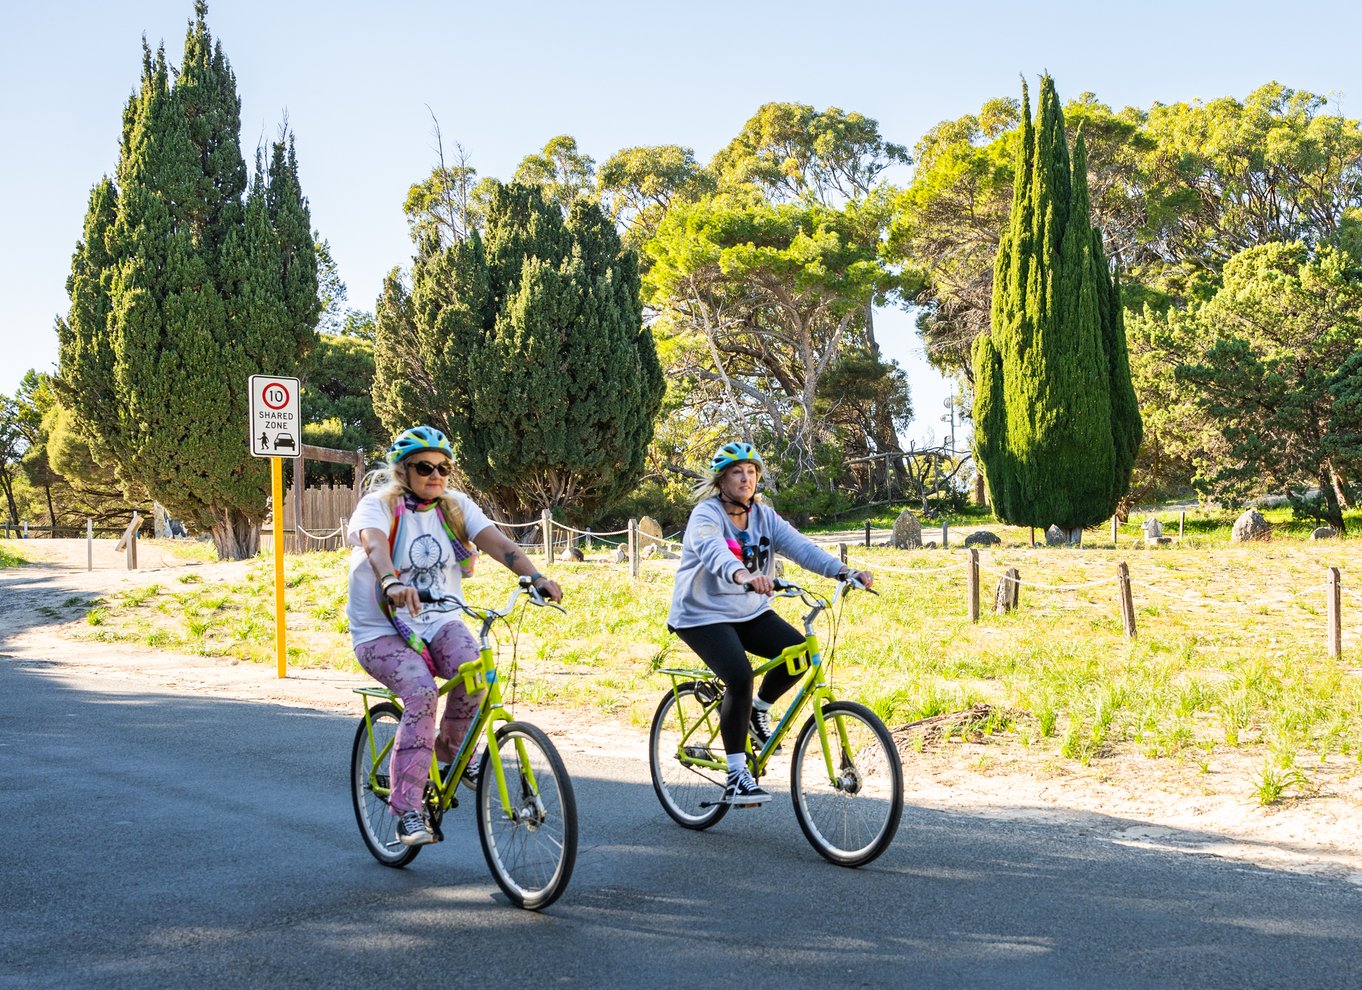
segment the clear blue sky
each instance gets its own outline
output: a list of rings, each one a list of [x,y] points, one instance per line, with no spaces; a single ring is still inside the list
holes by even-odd
[[[1362,3],[1148,2],[1140,4],[967,2],[826,4],[695,0],[686,6],[631,0],[568,3],[362,2],[355,0],[219,0],[209,5],[208,22],[239,77],[245,154],[274,135],[285,112],[296,137],[301,176],[315,227],[331,244],[353,306],[371,310],[386,270],[409,261],[411,249],[401,207],[408,185],[428,174],[435,161],[431,112],[439,118],[447,147],[461,141],[481,175],[509,178],[519,160],[557,134],[569,133],[599,162],[624,146],[678,142],[706,161],[766,101],[793,101],[858,111],[877,119],[886,138],[911,146],[936,122],[976,110],[986,98],[1019,95],[1019,74],[1053,73],[1063,100],[1088,90],[1113,107],[1244,95],[1268,80],[1337,97],[1337,108],[1350,117],[1362,116]],[[12,392],[27,368],[51,369],[57,356],[53,317],[67,308],[64,284],[92,184],[115,166],[122,107],[138,81],[142,34],[178,65],[193,0],[51,0],[6,11],[0,44],[0,135],[0,391]],[[910,315],[897,310],[881,313],[877,330],[886,350],[910,371],[919,418],[909,436],[943,435],[941,402],[950,388],[926,366]]]

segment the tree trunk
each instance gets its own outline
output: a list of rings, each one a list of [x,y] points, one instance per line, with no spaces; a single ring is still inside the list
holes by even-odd
[[[54,509],[50,483],[44,481],[44,486],[49,513],[50,530],[53,539],[57,538],[57,519]]]
[[[13,492],[12,480],[8,471],[0,471],[0,486],[3,487],[7,502],[7,506],[10,516],[10,521],[12,525],[17,527],[19,524],[17,505]]]
[[[1332,458],[1326,460],[1326,468],[1330,476],[1341,510],[1345,512],[1352,509],[1346,494],[1347,488],[1346,481],[1342,476]]]
[[[220,560],[226,561],[247,559],[256,555],[260,547],[261,523],[236,509],[224,508],[210,510],[213,521],[210,532]],[[279,512],[275,521],[273,539],[283,540],[283,513]]]
[[[1325,520],[1342,536],[1346,531],[1342,510],[1339,503],[1339,495],[1334,486],[1334,480],[1328,470],[1321,470],[1319,478],[1320,491],[1325,501]]]

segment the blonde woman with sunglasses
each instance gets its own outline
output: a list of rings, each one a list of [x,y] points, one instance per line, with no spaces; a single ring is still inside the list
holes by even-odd
[[[470,575],[479,550],[519,575],[530,577],[537,591],[557,603],[562,597],[560,585],[538,572],[517,545],[504,535],[466,494],[449,487],[454,455],[446,435],[431,426],[418,426],[399,433],[387,453],[388,466],[367,478],[368,489],[349,520],[352,553],[347,611],[354,650],[361,667],[400,697],[403,708],[390,762],[391,787],[390,810],[398,819],[397,837],[406,845],[425,845],[436,838],[423,813],[423,792],[433,753],[445,764],[456,754],[477,710],[481,696],[468,696],[461,682],[449,691],[442,723],[436,733],[437,677],[451,678],[460,664],[478,657],[478,644],[457,613],[421,609],[420,595],[462,597],[461,578]]]

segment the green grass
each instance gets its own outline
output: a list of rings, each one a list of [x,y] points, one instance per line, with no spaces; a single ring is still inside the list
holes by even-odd
[[[984,723],[948,730],[962,735],[1012,738],[1044,757],[1095,765],[1115,753],[1135,752],[1150,760],[1183,761],[1207,774],[1225,756],[1247,751],[1268,760],[1251,787],[1264,803],[1309,790],[1305,756],[1362,761],[1362,606],[1362,540],[1311,541],[1286,537],[1251,546],[1232,545],[1209,529],[1194,542],[1148,550],[1131,540],[1114,549],[1093,541],[1080,550],[1009,545],[980,551],[983,614],[976,624],[965,616],[965,553],[851,547],[850,563],[876,569],[878,596],[849,596],[831,666],[839,695],[865,701],[892,726],[980,705],[990,712]],[[665,628],[675,565],[647,561],[638,580],[603,558],[551,568],[565,588],[568,614],[527,608],[519,629],[515,687],[519,698],[563,708],[605,712],[643,727],[669,681],[659,668],[699,663]],[[242,565],[230,580],[208,577],[197,583],[168,582],[91,603],[88,635],[216,656],[273,663],[273,604],[271,563],[261,559]],[[355,669],[345,623],[347,551],[289,556],[286,566],[290,665]],[[1330,565],[1344,573],[1344,657],[1325,655],[1324,575]],[[464,588],[471,603],[501,605],[513,585],[507,572],[485,562]],[[1016,566],[1023,582],[1019,609],[997,616],[988,608],[999,571]],[[1137,610],[1138,638],[1125,638],[1116,601],[1116,568],[1128,562]],[[803,611],[797,602],[781,601],[776,608],[798,626]],[[501,627],[506,681],[509,685],[510,632]]]
[[[15,551],[12,547],[5,545],[11,541],[0,541],[0,569],[15,567],[22,565],[29,562],[27,559]]]

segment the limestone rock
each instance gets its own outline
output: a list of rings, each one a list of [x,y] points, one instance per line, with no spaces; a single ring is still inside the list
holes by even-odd
[[[1235,521],[1230,541],[1235,543],[1270,539],[1271,533],[1271,526],[1263,516],[1255,510],[1249,508]]]
[[[922,543],[922,537],[921,524],[910,510],[904,509],[895,520],[890,545],[898,549],[909,549],[921,547]]]
[[[987,547],[1001,545],[1002,541],[1000,537],[990,531],[984,530],[978,530],[967,536],[964,541],[964,546],[967,548],[978,546]]]
[[[660,524],[650,516],[644,516],[639,520],[637,526],[639,551],[641,555],[645,549],[652,546],[658,546],[662,544],[662,530]]]
[[[1329,539],[1336,538],[1338,535],[1337,531],[1327,525],[1313,530],[1310,537],[1312,540]]]

